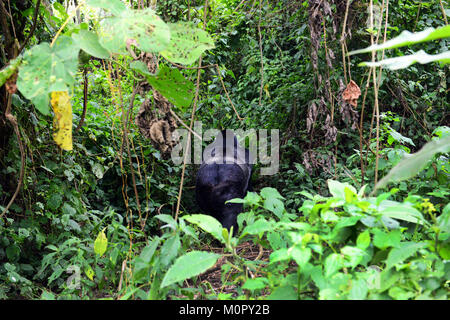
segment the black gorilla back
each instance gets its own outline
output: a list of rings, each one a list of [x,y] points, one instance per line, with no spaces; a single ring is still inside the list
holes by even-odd
[[[211,215],[221,222],[224,227],[230,229],[232,225],[237,232],[237,215],[242,212],[243,208],[242,204],[237,204],[231,203],[225,204],[226,201],[235,198],[243,198],[249,189],[252,170],[249,150],[243,148],[239,146],[237,139],[232,132],[224,130],[217,136],[215,141],[206,148],[204,153],[203,162],[197,174],[196,187],[196,200],[202,210],[206,213]]]

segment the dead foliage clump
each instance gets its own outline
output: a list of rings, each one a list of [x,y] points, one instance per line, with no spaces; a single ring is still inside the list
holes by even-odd
[[[157,148],[161,153],[163,159],[168,159],[173,148],[178,142],[173,133],[177,127],[177,124],[170,111],[171,109],[171,105],[168,100],[156,91],[153,91],[153,99],[146,99],[142,104],[135,119],[135,122],[144,137],[150,139],[155,148]]]
[[[310,137],[309,150],[303,153],[303,163],[307,171],[311,173],[316,169],[321,169],[330,174],[337,155],[323,154],[312,149],[336,143],[338,131],[336,122],[341,120],[353,129],[357,129],[358,121],[358,114],[355,109],[359,88],[352,80],[346,88],[341,78],[336,83],[332,78],[336,75],[334,70],[342,67],[340,62],[336,65],[336,55],[333,49],[338,47],[339,28],[343,25],[346,9],[346,1],[334,0],[308,0],[308,6],[309,18],[308,23],[311,42],[311,62],[315,74],[314,81],[316,95],[309,105],[307,111],[306,127]],[[345,38],[352,35],[347,32],[343,32]],[[324,61],[318,61],[322,56]],[[340,112],[340,117],[335,115]]]
[[[351,124],[351,129],[356,130],[358,126],[358,122],[359,116],[357,111],[353,107],[357,108],[357,100],[361,94],[359,86],[352,80],[349,83],[346,88],[341,78],[339,81],[340,89],[340,93],[342,93],[337,96],[340,97],[339,101],[340,111],[342,119],[347,125]]]
[[[154,147],[160,151],[163,159],[168,159],[173,148],[178,143],[178,139],[174,136],[174,132],[177,127],[176,121],[172,115],[171,110],[173,105],[163,96],[158,91],[153,90],[152,98],[144,101],[141,106],[135,119],[135,122],[144,138],[150,139]],[[142,52],[136,59],[144,62],[151,73],[156,73],[158,66],[156,57],[150,53]],[[142,96],[153,88],[145,81],[142,81],[139,86]]]
[[[303,164],[308,173],[312,174],[314,170],[321,169],[328,174],[330,175],[334,174],[332,172],[333,165],[336,159],[333,154],[323,154],[311,149],[303,152]]]

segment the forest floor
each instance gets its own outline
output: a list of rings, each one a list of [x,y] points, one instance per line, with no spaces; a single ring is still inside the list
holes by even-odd
[[[205,251],[212,252],[224,255],[217,262],[214,266],[199,276],[195,284],[191,281],[187,281],[187,287],[197,287],[200,285],[206,289],[204,294],[208,295],[210,294],[216,296],[220,293],[231,293],[236,294],[236,284],[227,285],[227,282],[232,283],[235,275],[241,271],[235,270],[231,270],[226,273],[227,279],[222,279],[222,266],[227,263],[227,258],[231,255],[227,255],[224,247],[217,247],[205,246]],[[236,254],[246,260],[253,261],[268,262],[272,250],[265,249],[264,248],[249,241],[238,245],[236,248]],[[247,268],[246,271],[248,278],[256,278],[260,276],[262,271],[255,272]],[[201,297],[200,292],[193,298]]]

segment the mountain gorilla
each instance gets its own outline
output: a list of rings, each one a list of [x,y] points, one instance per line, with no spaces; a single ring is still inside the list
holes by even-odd
[[[248,191],[252,191],[250,184],[250,179],[252,172],[252,167],[253,159],[248,149],[245,149],[240,146],[232,130],[223,130],[217,136],[213,143],[206,147],[203,156],[203,161],[198,172],[196,182],[196,200],[202,210],[206,213],[211,215],[221,222],[223,226],[229,230],[232,225],[235,235],[238,229],[237,222],[237,215],[243,211],[243,204],[231,203],[225,204],[226,201],[235,198],[244,198]]]

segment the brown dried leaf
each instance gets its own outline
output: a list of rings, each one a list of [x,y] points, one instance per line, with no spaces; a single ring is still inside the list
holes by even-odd
[[[361,91],[358,85],[352,80],[351,80],[344,91],[343,90],[342,96],[343,100],[348,103],[354,107],[358,106],[357,105],[357,100],[361,94]]]
[[[17,81],[18,74],[16,71],[10,78],[6,80],[5,86],[8,93],[9,92],[12,96],[12,94],[16,93],[17,89],[16,81]]]

